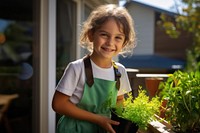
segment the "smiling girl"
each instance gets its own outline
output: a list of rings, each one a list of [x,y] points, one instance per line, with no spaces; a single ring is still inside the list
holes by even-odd
[[[113,61],[113,57],[126,52],[131,52],[135,46],[135,34],[133,24],[133,20],[125,8],[112,4],[106,4],[108,5],[103,5],[97,8],[93,11],[85,22],[82,29],[80,40],[81,45],[89,50],[90,54],[81,59],[79,59],[68,64],[63,75],[58,84],[53,98],[52,105],[54,111],[62,115],[57,125],[57,133],[107,133],[105,132],[115,133],[111,125],[119,125],[120,123],[110,119],[111,113],[109,109],[104,106],[107,99],[111,97],[111,106],[123,100],[125,92],[130,92],[131,88],[125,68],[122,64]]]

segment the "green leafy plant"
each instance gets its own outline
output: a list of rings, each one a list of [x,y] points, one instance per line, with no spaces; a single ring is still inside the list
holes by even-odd
[[[200,71],[190,72],[184,72],[179,70],[174,72],[174,73],[169,75],[169,77],[165,82],[161,82],[159,88],[160,90],[161,88],[160,94],[161,98],[167,100],[166,113],[166,119],[170,122],[172,126],[174,131],[184,133],[192,132],[190,133],[196,132],[200,132]]]
[[[128,97],[124,99],[123,104],[119,105],[115,105],[117,106],[115,108],[114,106],[115,112],[118,116],[123,118],[129,120],[134,123],[141,129],[147,129],[148,123],[152,121],[152,120],[156,120],[155,114],[159,112],[159,110],[161,103],[158,97],[154,97],[150,100],[149,96],[146,95],[146,90],[142,90],[140,87],[138,95],[133,101],[133,97],[131,91],[129,94],[128,92]]]

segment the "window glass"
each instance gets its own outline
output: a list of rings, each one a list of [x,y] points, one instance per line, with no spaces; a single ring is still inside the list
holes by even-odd
[[[57,67],[65,67],[68,63],[76,58],[76,47],[77,43],[76,38],[76,28],[77,24],[76,19],[76,3],[70,0],[58,0],[57,3],[57,28],[56,26],[57,32],[57,38],[56,36],[57,42],[57,60],[56,58],[57,63]]]
[[[92,10],[90,7],[85,4],[84,7],[84,15],[83,13],[84,17],[84,21],[83,19],[84,22],[88,17],[90,14]],[[87,50],[83,48],[81,48],[81,57],[82,57],[87,54],[88,54],[88,50]]]
[[[32,10],[31,1],[27,1],[31,4],[20,3],[20,1],[18,0],[10,2],[5,0],[2,0],[0,6],[0,133],[6,133],[11,131],[15,133],[31,133],[32,123],[31,125],[32,119],[32,89],[33,65],[32,67],[33,62],[32,58],[33,54],[32,48],[33,40],[32,30],[33,26],[32,19]],[[6,125],[6,121],[8,124]]]
[[[68,63],[76,59],[76,49],[77,43],[76,39],[76,35],[77,19],[76,21],[77,13],[77,7],[76,3],[71,0],[57,0],[57,17],[56,24],[57,22],[56,30],[57,28],[56,38],[57,42],[56,43],[56,54],[57,52],[56,59],[56,76],[57,84],[61,77]],[[57,113],[56,118],[56,120],[57,122],[60,116]]]

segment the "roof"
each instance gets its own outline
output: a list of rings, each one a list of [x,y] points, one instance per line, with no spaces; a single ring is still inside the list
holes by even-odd
[[[159,69],[170,70],[179,69],[183,69],[185,65],[185,61],[180,60],[166,57],[155,55],[134,55],[130,57],[125,57],[119,56],[119,62],[125,66],[127,68],[144,69]]]
[[[132,0],[129,1],[124,4],[124,7],[126,7],[130,5],[131,4],[136,4],[140,6],[144,6],[158,12],[165,13],[171,16],[174,16],[178,14],[175,12],[173,12],[170,10],[163,9],[152,5],[150,5],[146,3],[138,1]]]

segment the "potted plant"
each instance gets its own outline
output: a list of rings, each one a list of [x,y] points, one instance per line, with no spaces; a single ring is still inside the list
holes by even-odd
[[[165,81],[160,83],[159,89],[161,90],[160,93],[161,98],[167,100],[166,110],[165,115],[166,113],[166,120],[171,124],[173,128],[171,129],[175,132],[188,133],[193,133],[200,132],[200,71],[190,72],[186,72],[178,70],[178,71],[173,72],[175,73],[169,75],[168,79]]]
[[[156,119],[155,114],[156,114],[160,111],[159,110],[161,103],[159,100],[159,98],[155,96],[150,100],[149,96],[147,96],[146,91],[140,87],[138,95],[134,100],[131,91],[124,100],[122,104],[118,104],[114,107],[112,107],[112,119],[117,120],[115,121],[120,121],[120,125],[116,126],[113,126],[113,128],[117,131],[115,132],[124,133],[132,133],[137,132],[138,128],[141,129],[147,129],[149,122]]]

